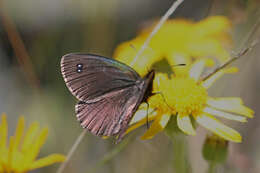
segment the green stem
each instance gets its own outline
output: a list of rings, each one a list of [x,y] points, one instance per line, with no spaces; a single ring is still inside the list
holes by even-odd
[[[100,167],[101,167],[112,161],[112,159],[116,156],[122,151],[124,150],[127,145],[128,147],[128,144],[133,141],[134,141],[133,135],[125,139],[115,146],[112,150],[107,153],[98,161],[94,167],[94,168],[87,172],[92,173],[96,173]]]
[[[171,140],[172,138],[173,152],[174,157],[173,160],[173,165],[176,173],[189,173],[191,172],[189,160],[188,162],[188,158],[187,145],[186,141],[185,136],[181,134],[177,134],[177,133],[173,135],[172,134]]]
[[[174,117],[169,121],[165,129],[166,134],[168,135],[172,142],[173,156],[174,156],[173,159],[172,165],[173,163],[173,169],[175,173],[191,173],[192,171],[188,157],[188,145],[186,140],[186,136],[182,133],[176,125],[177,123],[177,119]]]
[[[209,168],[208,169],[208,173],[216,173],[216,166],[217,166],[215,162],[208,162]]]

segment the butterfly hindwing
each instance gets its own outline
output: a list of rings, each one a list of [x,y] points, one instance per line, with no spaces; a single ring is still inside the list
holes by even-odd
[[[98,101],[90,103],[79,102],[75,107],[77,116],[77,118],[80,122],[82,127],[88,129],[92,133],[99,136],[113,136],[117,135],[119,136],[118,140],[121,140],[123,134],[127,128],[128,124],[137,108],[139,104],[141,98],[139,97],[143,94],[140,94],[141,91],[135,86],[127,88],[108,93],[103,96]]]

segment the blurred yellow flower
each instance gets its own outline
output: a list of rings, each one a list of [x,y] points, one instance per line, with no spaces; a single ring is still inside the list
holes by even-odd
[[[39,131],[39,125],[36,123],[32,123],[24,135],[24,130],[25,122],[24,117],[20,117],[17,126],[16,130],[15,135],[10,137],[9,146],[7,143],[8,125],[6,120],[6,116],[4,113],[1,118],[2,118],[0,125],[0,173],[10,173],[8,172],[16,173],[23,173],[35,169],[47,166],[57,162],[62,162],[65,160],[65,156],[58,154],[52,154],[46,157],[36,160],[36,158],[39,153],[40,149],[45,142],[48,133],[48,129],[44,128]]]
[[[181,75],[177,75],[169,77],[162,73],[156,74],[154,81],[154,92],[161,93],[153,96],[148,100],[150,107],[153,111],[149,110],[149,121],[153,121],[150,128],[149,128],[141,139],[148,139],[153,137],[157,133],[163,130],[166,126],[172,115],[177,115],[177,125],[185,134],[192,135],[196,134],[192,121],[193,119],[199,124],[219,136],[227,140],[235,142],[241,142],[241,137],[239,133],[231,128],[227,127],[214,117],[224,118],[241,122],[246,122],[248,118],[252,118],[254,113],[251,109],[243,105],[243,103],[241,99],[237,97],[215,98],[208,96],[207,89],[219,78],[225,74],[237,72],[237,68],[233,67],[222,69],[205,80],[201,80],[200,77],[206,64],[211,60],[207,59],[199,59],[192,64],[188,72]],[[146,123],[146,108],[143,104],[140,109],[136,113],[130,124],[131,125],[126,133]],[[238,114],[240,115],[233,115]]]
[[[143,75],[151,68],[153,64],[165,58],[170,65],[178,64],[182,63],[189,64],[192,62],[192,58],[208,58],[210,57],[215,58],[223,62],[229,58],[229,53],[224,47],[231,44],[231,40],[229,32],[231,25],[227,18],[220,16],[211,16],[199,22],[194,22],[182,19],[177,20],[175,19],[167,21],[154,36],[151,40],[148,46],[135,64],[131,64],[137,52],[143,44],[154,26],[152,26],[141,31],[139,35],[134,39],[123,43],[118,46],[114,53],[114,57],[118,60],[132,66],[138,72]]]

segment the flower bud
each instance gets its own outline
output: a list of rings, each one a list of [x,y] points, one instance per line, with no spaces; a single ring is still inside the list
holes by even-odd
[[[221,163],[225,162],[226,158],[227,158],[228,148],[228,141],[215,135],[210,135],[212,136],[207,136],[204,143],[202,152],[203,154],[204,159],[210,162]]]

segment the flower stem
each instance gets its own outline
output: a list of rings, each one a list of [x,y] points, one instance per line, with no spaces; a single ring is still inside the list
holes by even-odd
[[[202,81],[205,81],[213,75],[219,71],[223,69],[232,63],[236,60],[245,55],[246,55],[246,53],[252,50],[259,42],[259,40],[254,40],[249,47],[246,48],[240,51],[238,54],[231,58],[226,62],[216,69],[210,73],[206,76],[202,78]]]
[[[130,145],[130,142],[134,141],[133,138],[134,140],[133,136],[131,136],[125,139],[115,146],[112,150],[107,153],[98,161],[94,167],[94,168],[87,172],[90,173],[94,173],[98,172],[99,168],[100,168],[106,164],[112,161],[115,157],[118,154],[125,149],[126,145],[127,147],[129,143]]]
[[[175,173],[190,173],[192,172],[188,157],[188,150],[186,138],[184,134],[180,132],[178,128],[176,126],[176,118],[171,118],[171,119],[167,126],[165,130],[167,134],[172,142],[173,156],[174,154],[172,165],[173,163],[173,169]]]
[[[18,62],[25,73],[25,77],[31,85],[33,88],[38,89],[40,88],[40,82],[36,75],[35,70],[31,61],[31,59],[27,50],[26,49],[24,42],[21,37],[20,33],[18,31],[14,22],[8,13],[5,6],[4,1],[0,0],[0,15],[2,28],[6,31],[7,37],[13,50]]]
[[[62,173],[70,160],[75,151],[80,143],[84,137],[87,131],[88,130],[84,129],[77,138],[75,142],[69,151],[66,158],[65,162],[63,162],[59,168],[58,167],[57,173]]]
[[[186,140],[184,135],[180,134],[177,134],[173,135],[171,139],[172,139],[173,151],[174,156],[173,160],[173,164],[175,172],[182,173],[190,173],[191,171],[190,165],[188,159],[187,145]]]
[[[208,173],[216,173],[216,166],[217,166],[215,162],[208,162],[209,168],[208,169]]]

